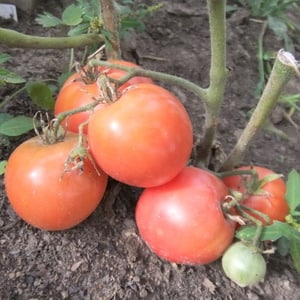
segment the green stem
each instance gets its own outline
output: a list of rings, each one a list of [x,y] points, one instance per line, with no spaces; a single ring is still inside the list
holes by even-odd
[[[121,56],[121,51],[119,35],[119,15],[116,7],[113,0],[99,0],[101,9],[101,14],[103,19],[104,25],[104,29],[108,34],[104,37],[106,37],[106,54],[109,59],[119,59]]]
[[[97,34],[84,34],[76,36],[70,37],[42,37],[23,34],[13,30],[2,28],[0,28],[0,45],[5,45],[12,48],[20,48],[43,49],[61,49],[82,47],[97,44],[104,41],[104,36]]]
[[[240,214],[247,219],[252,222],[256,225],[256,230],[253,237],[251,241],[252,246],[256,247],[254,248],[258,247],[259,241],[260,241],[260,237],[262,233],[263,226],[262,222],[251,215],[244,210],[249,208],[241,205],[240,204],[237,208]],[[257,211],[254,212],[257,213]]]
[[[202,165],[207,166],[210,158],[211,148],[214,142],[217,128],[218,121],[224,94],[227,75],[226,64],[226,21],[225,16],[226,0],[207,0],[210,27],[211,45],[211,55],[210,78],[209,88],[207,89],[206,114],[204,129],[204,135],[198,149],[196,150],[197,154],[196,161]]]
[[[220,173],[214,172],[214,173],[217,177],[221,179],[226,177],[240,175],[238,176],[245,175],[256,176],[257,178],[257,171],[253,169],[241,170],[233,169],[233,170],[221,172]]]
[[[263,55],[264,57],[263,43],[264,37],[267,27],[268,24],[266,20],[265,22],[264,20],[262,30],[259,36],[258,43],[258,67],[259,77],[259,81],[256,88],[255,95],[258,98],[260,96],[265,84],[265,76],[264,59]]]
[[[93,67],[98,66],[104,66],[110,68],[115,68],[126,71],[131,74],[123,76],[127,80],[135,76],[149,77],[153,79],[176,85],[184,88],[192,92],[200,98],[204,103],[207,101],[207,97],[206,90],[191,82],[187,80],[180,77],[159,72],[153,71],[145,70],[141,68],[135,68],[124,66],[103,61],[94,59],[89,62],[89,65]],[[121,78],[121,83],[124,80]]]
[[[294,73],[299,73],[296,61],[295,60],[290,53],[280,50],[276,59],[267,84],[259,101],[247,125],[235,146],[222,166],[222,170],[230,170],[239,164],[242,159],[247,148],[250,143],[259,130],[262,128],[276,104],[283,89]]]

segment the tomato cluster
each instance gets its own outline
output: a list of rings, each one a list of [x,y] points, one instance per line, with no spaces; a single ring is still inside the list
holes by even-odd
[[[119,85],[116,81],[121,80],[128,73],[117,69],[99,67],[91,69],[85,67],[82,72],[77,72],[66,81],[58,95],[54,112],[56,116],[66,112],[73,112],[61,123],[67,132],[65,138],[52,143],[44,143],[37,137],[30,139],[19,146],[12,154],[8,161],[5,177],[6,191],[12,207],[21,218],[33,226],[47,230],[61,230],[71,228],[86,219],[95,209],[103,197],[109,177],[126,184],[144,189],[138,200],[135,212],[136,223],[141,237],[153,252],[163,259],[180,264],[206,264],[216,260],[223,255],[223,267],[226,274],[241,286],[254,283],[264,278],[265,268],[263,257],[249,246],[240,242],[232,245],[237,223],[233,221],[238,210],[228,208],[228,202],[237,192],[242,198],[233,200],[248,209],[247,213],[263,225],[267,224],[267,220],[260,214],[266,214],[270,223],[276,220],[283,221],[288,212],[288,206],[285,200],[286,187],[283,180],[275,176],[273,171],[260,167],[241,167],[237,171],[248,174],[230,176],[220,179],[210,171],[187,165],[193,146],[193,130],[191,121],[185,108],[177,97],[148,78],[136,76]],[[261,264],[261,269],[247,276],[247,271],[254,264]],[[124,61],[110,61],[121,65],[140,68],[135,64]],[[79,130],[80,124],[88,124],[83,132]],[[91,104],[90,109],[83,112],[82,108]],[[250,175],[249,170],[255,172],[255,176]],[[86,141],[79,145],[78,141]]]

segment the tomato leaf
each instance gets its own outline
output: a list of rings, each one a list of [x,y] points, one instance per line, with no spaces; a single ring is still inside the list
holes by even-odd
[[[7,113],[0,113],[0,125],[8,120],[13,118],[13,116],[11,114]]]
[[[17,84],[24,83],[26,80],[22,78],[22,77],[15,73],[3,68],[0,68],[0,82],[7,83]]]
[[[13,118],[12,118],[0,124],[0,134],[2,134],[8,136],[18,136],[27,132],[33,129],[33,123],[32,118],[31,118],[24,116],[18,116]]]
[[[0,162],[0,176],[4,174],[5,173],[5,169],[7,164],[7,161],[5,160],[1,161]]]
[[[300,202],[300,175],[294,168],[288,175],[287,184],[287,188],[286,199],[288,203],[290,209],[290,213],[293,214],[296,210],[298,206],[299,208]]]
[[[75,36],[81,34],[83,34],[87,32],[90,25],[88,24],[90,23],[83,23],[81,24],[80,24],[76,26],[71,28],[68,32],[68,36]]]
[[[267,18],[268,24],[269,26],[277,36],[283,39],[285,35],[287,35],[288,28],[285,22],[281,19],[275,16],[269,15]]]
[[[289,241],[287,238],[283,237],[281,237],[277,242],[277,250],[281,256],[285,256],[289,254],[290,250]]]
[[[291,226],[288,224],[284,222],[274,221],[272,225],[264,226],[259,240],[263,241],[269,240],[273,241],[277,240],[282,237],[286,237],[288,240],[293,239],[299,239],[300,242],[300,233]],[[250,240],[254,237],[256,230],[256,226],[245,226],[236,232],[236,237],[242,240]]]
[[[45,83],[39,82],[35,82],[31,83],[27,83],[26,87],[27,91],[33,102],[35,104],[41,108],[44,109],[49,110],[54,108],[55,101],[54,100],[53,96],[52,91]]]
[[[0,64],[2,64],[9,60],[11,57],[11,56],[5,53],[0,53]]]
[[[42,26],[47,28],[50,27],[54,27],[63,23],[62,22],[60,19],[49,13],[46,12],[42,14],[39,14],[37,18],[35,19],[38,24],[42,25]]]
[[[299,272],[300,274],[300,238],[291,238],[289,242],[290,252],[293,262],[294,265],[298,273]]]
[[[62,18],[62,20],[64,24],[70,26],[74,26],[80,24],[82,21],[82,10],[78,7],[73,4],[69,6],[63,11]]]

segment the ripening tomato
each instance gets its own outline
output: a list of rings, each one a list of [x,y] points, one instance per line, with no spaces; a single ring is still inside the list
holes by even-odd
[[[94,74],[93,78],[81,78],[81,73],[75,73],[68,78],[62,87],[56,99],[54,111],[55,115],[58,115],[59,113],[74,109],[84,106],[98,99],[100,94],[99,88],[96,81],[97,79],[97,74]],[[85,111],[69,116],[66,120],[62,122],[62,126],[69,131],[78,133],[78,126],[88,120],[91,113],[91,111]],[[104,73],[110,78],[120,80],[128,72],[122,70],[105,68],[106,67],[99,67],[96,71],[100,74]],[[154,83],[151,79],[146,77],[136,76],[129,80],[118,89],[119,93],[131,85],[142,83]],[[109,62],[119,64],[125,66],[134,67],[138,68],[137,64],[121,60],[109,60]],[[103,105],[100,104],[96,109],[100,109]],[[87,127],[84,128],[84,133],[87,133]]]
[[[228,188],[244,193],[246,192],[251,194],[242,202],[244,205],[261,212],[269,216],[271,221],[275,220],[280,221],[284,221],[287,214],[288,214],[289,208],[285,198],[286,190],[286,185],[284,181],[280,178],[271,181],[266,183],[256,191],[250,191],[254,188],[250,186],[250,190],[246,188],[249,184],[250,175],[232,176],[226,177],[222,180],[227,186]],[[250,167],[250,166],[239,167],[238,170],[246,170],[252,168],[257,171],[259,180],[263,179],[266,176],[272,174],[276,174],[271,170],[263,167],[257,166]],[[266,225],[264,219],[254,214],[251,214],[261,220]]]
[[[189,158],[192,149],[193,139],[192,125],[189,116],[181,102],[171,93],[165,89],[153,84],[139,84],[130,87],[119,100],[94,113],[91,117],[88,128],[88,138],[91,152],[97,164],[111,177],[121,182],[138,187],[149,187],[164,184],[176,176],[185,166]]]
[[[183,264],[207,264],[219,258],[231,243],[234,236],[235,226],[234,222],[225,218],[221,206],[223,200],[228,194],[228,190],[221,180],[209,172],[195,167],[186,167],[181,173],[168,183],[160,186],[145,189],[142,193],[138,201],[135,214],[137,226],[141,236],[152,251],[160,257],[172,262]]]
[[[9,158],[5,174],[5,186],[7,195],[12,207],[19,216],[25,221],[35,227],[46,230],[61,230],[70,228],[78,224],[84,220],[93,212],[100,202],[102,198],[106,188],[108,176],[100,169],[97,171],[91,162],[87,159],[84,161],[83,170],[71,170],[64,173],[64,165],[71,151],[77,146],[78,136],[70,133],[66,137],[64,141],[49,145],[43,144],[38,136],[26,141],[16,148]]]

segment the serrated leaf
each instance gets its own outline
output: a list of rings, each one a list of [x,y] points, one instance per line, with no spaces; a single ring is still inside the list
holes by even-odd
[[[287,186],[286,199],[288,203],[290,210],[290,212],[292,215],[294,211],[299,207],[300,203],[300,174],[294,169],[288,174],[287,181]]]
[[[18,116],[4,122],[0,124],[0,134],[1,134],[12,137],[21,135],[33,129],[33,123],[32,118],[31,118],[24,116]]]
[[[5,53],[0,53],[0,64],[2,64],[9,60],[11,57],[11,56]]]
[[[35,19],[38,24],[42,25],[42,26],[47,28],[52,27],[54,27],[62,24],[62,21],[60,19],[49,13],[45,12],[44,14],[41,14]]]
[[[22,77],[15,73],[7,70],[8,69],[0,68],[0,81],[5,83],[20,84],[26,82],[26,80],[22,78]]]
[[[82,10],[78,7],[73,4],[69,6],[63,11],[62,18],[63,25],[64,24],[70,26],[75,26],[81,23],[82,19]]]
[[[0,161],[0,176],[4,174],[5,173],[5,169],[7,164],[7,162],[5,159],[4,161]]]
[[[54,108],[55,101],[54,100],[52,91],[45,83],[41,82],[34,82],[26,84],[26,88],[27,92],[31,99],[32,99],[33,103],[43,109],[49,110]]]

